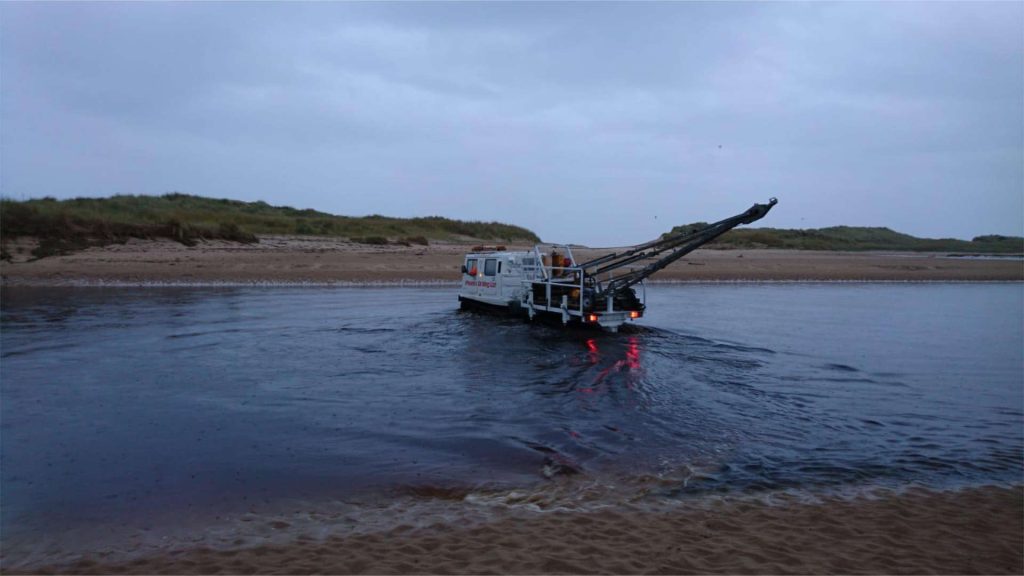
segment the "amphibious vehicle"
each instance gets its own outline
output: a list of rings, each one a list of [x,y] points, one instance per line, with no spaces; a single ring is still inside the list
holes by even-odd
[[[697,230],[667,236],[630,248],[581,262],[577,261],[570,246],[557,244],[539,244],[529,251],[508,251],[502,246],[488,247],[478,246],[465,256],[459,300],[462,308],[483,308],[524,316],[532,320],[539,317],[559,321],[564,325],[582,325],[597,326],[613,332],[626,322],[642,317],[646,310],[644,280],[673,262],[737,226],[762,219],[778,201],[772,197],[767,204],[755,204],[747,211]]]

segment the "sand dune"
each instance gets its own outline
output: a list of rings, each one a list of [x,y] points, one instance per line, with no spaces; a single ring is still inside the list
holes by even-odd
[[[293,283],[398,282],[458,281],[462,256],[469,246],[463,244],[437,243],[427,246],[376,246],[355,244],[336,238],[266,236],[259,244],[245,245],[222,241],[206,242],[192,248],[168,240],[150,241],[131,239],[127,244],[88,249],[77,253],[30,261],[31,242],[11,246],[15,261],[0,263],[0,279],[4,284],[149,283],[249,283],[270,282]],[[727,280],[974,281],[1005,280],[1024,281],[1024,263],[1019,259],[979,259],[947,258],[945,254],[917,253],[898,254],[770,250],[698,250],[655,275],[654,280],[712,281]],[[581,250],[579,258],[596,252]]]
[[[777,505],[747,501],[723,501],[707,506],[679,505],[671,509],[647,512],[619,507],[589,512],[550,512],[501,518],[485,524],[439,523],[419,526],[401,525],[375,533],[337,534],[318,539],[299,535],[290,543],[235,549],[184,549],[119,563],[101,563],[88,556],[70,565],[47,567],[40,572],[111,573],[231,573],[460,574],[699,573],[1020,574],[1024,569],[1024,499],[1021,488],[984,487],[952,492],[915,491],[878,498]]]

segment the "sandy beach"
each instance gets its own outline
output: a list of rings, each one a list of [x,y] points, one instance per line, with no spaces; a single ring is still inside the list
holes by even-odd
[[[785,494],[768,499],[741,496],[701,497],[641,506],[616,501],[583,508],[546,509],[482,506],[458,491],[414,495],[407,512],[402,497],[389,504],[403,511],[390,522],[372,521],[357,511],[336,517],[314,506],[300,511],[306,522],[273,515],[254,515],[245,519],[247,533],[236,525],[190,523],[191,537],[171,539],[156,546],[133,546],[119,539],[117,551],[98,545],[30,557],[7,547],[0,560],[2,573],[167,574],[565,574],[840,573],[863,574],[1019,574],[1024,572],[1024,488],[986,486],[953,491],[874,492],[854,499],[828,497],[811,503]],[[267,237],[255,246],[213,241],[191,248],[169,241],[136,241],[27,262],[28,245],[0,267],[4,285],[263,284],[455,283],[467,244],[374,247],[329,238]],[[700,250],[658,274],[657,281],[1024,281],[1022,260],[953,258],[938,254],[841,253],[762,250],[730,251]],[[595,252],[580,250],[578,256],[584,259]]]
[[[614,507],[591,511],[555,511],[496,515],[492,521],[480,523],[463,518],[467,505],[458,499],[447,504],[447,514],[415,523],[402,523],[383,530],[348,534],[343,530],[315,537],[299,532],[290,542],[222,548],[203,546],[170,550],[118,562],[98,554],[85,556],[71,564],[33,568],[37,573],[136,574],[225,574],[248,573],[275,574],[331,573],[360,574],[524,574],[637,573],[682,574],[696,573],[1021,574],[1024,536],[1024,499],[1020,488],[981,487],[951,492],[912,491],[850,500],[829,499],[815,503],[720,500],[698,504],[684,502],[656,511]],[[275,525],[287,529],[287,521]]]
[[[354,283],[457,282],[463,255],[472,245],[439,242],[426,246],[376,246],[357,244],[336,238],[268,236],[251,245],[220,241],[204,242],[193,248],[168,240],[131,240],[125,244],[88,249],[68,255],[29,260],[32,243],[25,241],[10,247],[15,261],[0,263],[0,281],[8,285],[120,284],[173,283],[195,284],[208,283]],[[771,250],[699,250],[656,274],[654,281],[1024,281],[1024,263],[1019,259],[990,259],[951,257],[945,254],[923,253],[834,252]],[[578,250],[578,260],[601,252]],[[508,249],[525,249],[530,247],[509,245]]]

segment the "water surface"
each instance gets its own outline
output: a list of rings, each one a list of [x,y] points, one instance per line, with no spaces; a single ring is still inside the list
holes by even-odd
[[[339,289],[335,288],[3,289],[0,362],[3,533],[6,541],[101,523],[152,528],[153,519],[192,510],[222,513],[267,509],[287,500],[349,499],[398,492],[488,491],[605,479],[609,485],[633,486],[643,498],[686,498],[701,494],[917,485],[937,488],[1022,481],[1024,403],[1024,288],[1020,284],[842,285],[813,284],[648,286],[649,316],[622,334],[579,332],[460,312],[452,290],[432,288]]]

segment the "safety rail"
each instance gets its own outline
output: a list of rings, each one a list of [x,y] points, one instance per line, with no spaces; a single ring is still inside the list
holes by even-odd
[[[565,322],[575,315],[582,317],[587,314],[622,312],[614,307],[615,299],[622,296],[627,304],[639,305],[641,310],[632,312],[640,313],[645,306],[646,291],[644,286],[642,303],[631,288],[663,268],[741,224],[749,224],[763,218],[778,201],[773,196],[767,204],[755,204],[745,212],[706,226],[702,229],[660,238],[618,253],[612,253],[577,264],[569,245],[545,244],[552,247],[552,263],[546,264],[540,243],[533,248],[532,264],[523,264],[524,273],[530,285],[525,299],[532,319],[536,309],[546,311],[560,311]],[[554,260],[556,255],[561,256],[558,250],[564,250],[565,257],[571,266],[559,266]],[[658,260],[639,268],[630,265],[659,256]],[[629,271],[616,275],[611,272],[627,267]],[[598,303],[605,303],[605,309],[599,311]]]
[[[526,298],[531,318],[537,310],[551,312],[560,312],[563,316],[563,321],[568,321],[570,316],[582,316],[586,313],[584,293],[586,289],[585,283],[586,275],[580,266],[557,266],[553,263],[545,263],[546,255],[541,253],[541,245],[536,245],[533,250],[533,264],[523,265],[524,274],[530,285]],[[575,262],[570,246],[551,244],[555,249],[553,253],[563,250],[566,258],[571,262]],[[541,294],[538,294],[538,287],[542,287]]]

